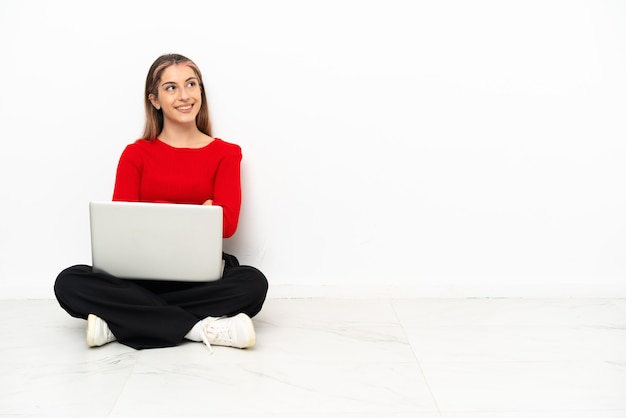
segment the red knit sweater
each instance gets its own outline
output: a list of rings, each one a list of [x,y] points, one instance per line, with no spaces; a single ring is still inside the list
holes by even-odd
[[[232,236],[236,230],[239,217],[241,201],[240,164],[242,156],[240,147],[217,138],[208,145],[199,149],[185,148],[174,148],[157,139],[150,141],[141,139],[127,146],[120,157],[116,177],[113,200],[118,201],[133,201],[188,204],[201,204],[209,199],[213,199],[213,205],[222,206],[224,215],[223,234],[225,238]]]

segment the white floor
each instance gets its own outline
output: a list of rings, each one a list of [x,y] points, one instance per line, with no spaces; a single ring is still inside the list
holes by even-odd
[[[288,417],[393,418],[404,417],[445,418],[559,418],[563,417],[626,418],[626,299],[564,299],[542,300],[516,299],[272,299],[268,300],[263,312],[255,318],[258,339],[256,347],[246,350],[218,347],[212,356],[201,343],[186,343],[176,348],[136,351],[116,343],[91,350],[84,343],[84,321],[70,318],[51,300],[0,301],[0,417]]]

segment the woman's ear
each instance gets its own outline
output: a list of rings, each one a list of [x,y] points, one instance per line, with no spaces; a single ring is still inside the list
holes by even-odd
[[[152,94],[149,94],[148,98],[152,104],[155,109],[160,110],[160,105],[154,94],[150,93]]]

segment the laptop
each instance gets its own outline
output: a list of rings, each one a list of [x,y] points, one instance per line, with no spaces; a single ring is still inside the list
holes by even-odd
[[[213,281],[221,278],[223,270],[222,251],[222,207],[216,206],[159,203],[106,201],[91,201],[89,205],[92,261],[94,271],[106,273],[124,279],[168,280],[177,281],[200,282]]]

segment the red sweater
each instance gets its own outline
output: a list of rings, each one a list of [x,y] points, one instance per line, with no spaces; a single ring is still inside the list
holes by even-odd
[[[197,149],[172,147],[157,139],[150,141],[141,139],[127,146],[120,157],[116,177],[113,200],[118,201],[133,201],[188,204],[201,204],[209,199],[213,199],[213,205],[222,206],[224,215],[223,234],[226,239],[235,233],[239,217],[241,201],[240,164],[242,156],[240,147],[217,138],[208,145]]]

